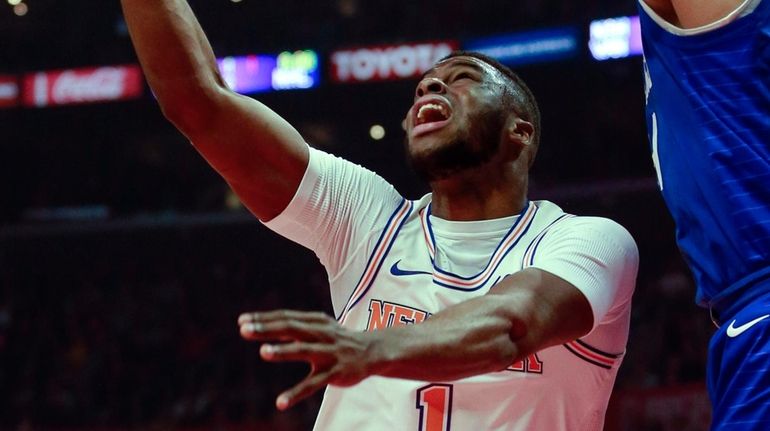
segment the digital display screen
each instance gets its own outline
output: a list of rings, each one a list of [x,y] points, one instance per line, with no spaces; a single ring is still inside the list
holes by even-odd
[[[558,28],[512,34],[488,38],[472,40],[465,45],[466,49],[479,52],[494,58],[502,63],[512,66],[548,62],[574,57],[578,52],[578,30],[571,27]]]
[[[247,55],[249,56],[227,57],[217,60],[220,72],[224,80],[229,88],[238,93],[253,93],[265,91],[272,89],[272,71],[275,67],[276,59],[273,57],[262,55]]]
[[[227,84],[233,91],[244,94],[264,92],[273,90],[306,89],[318,86],[320,78],[320,68],[317,54],[312,50],[293,51],[286,51],[276,55],[252,55],[222,58],[217,60],[221,75]]]
[[[590,28],[589,49],[594,59],[601,61],[603,60],[624,58],[642,54],[642,44],[640,24],[638,15],[629,17],[622,17],[591,21]]]

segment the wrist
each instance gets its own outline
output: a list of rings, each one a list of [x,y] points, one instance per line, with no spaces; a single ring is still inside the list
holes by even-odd
[[[390,329],[388,330],[374,331],[367,333],[368,337],[368,345],[366,350],[367,374],[372,375],[386,376],[396,357],[395,351],[397,347],[392,341],[393,339],[392,334],[388,334],[394,330]]]

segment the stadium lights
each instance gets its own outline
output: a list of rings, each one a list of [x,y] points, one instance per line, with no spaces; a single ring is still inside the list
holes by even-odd
[[[385,131],[384,127],[378,124],[374,124],[370,129],[370,136],[373,140],[377,141],[382,140],[385,136]]]
[[[19,2],[18,4],[14,5],[13,9],[15,14],[18,16],[25,16],[28,12],[28,7],[25,3]]]

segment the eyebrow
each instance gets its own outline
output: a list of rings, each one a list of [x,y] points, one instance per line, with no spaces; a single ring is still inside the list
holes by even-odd
[[[445,60],[445,62],[453,62],[447,67],[454,67],[456,66],[461,67],[463,66],[468,67],[479,73],[484,73],[485,69],[477,63],[469,60],[461,59],[456,57]],[[436,65],[421,75],[420,79],[423,80],[429,74],[435,72],[444,62]]]

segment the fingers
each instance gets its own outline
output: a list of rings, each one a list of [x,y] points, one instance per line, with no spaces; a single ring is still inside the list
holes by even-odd
[[[285,410],[300,401],[306,398],[315,392],[325,387],[328,382],[331,375],[331,371],[325,371],[317,373],[311,372],[305,379],[295,386],[279,395],[276,400],[276,407],[280,410]]]
[[[279,396],[276,400],[276,405],[279,410],[285,410],[325,386],[332,375],[328,367],[334,362],[335,346],[331,342],[335,341],[335,335],[340,328],[336,320],[323,313],[286,310],[245,313],[238,318],[241,336],[248,340],[267,341],[276,340],[293,342],[282,344],[265,344],[260,349],[260,355],[264,360],[273,362],[288,361],[305,361],[311,364],[312,371],[304,380]]]
[[[295,343],[281,344],[277,345],[267,344],[262,345],[260,349],[260,355],[264,360],[273,362],[290,361],[302,361],[313,362],[319,359],[320,356],[327,356],[333,354],[333,347],[329,345],[312,343],[294,342]]]
[[[261,341],[268,340],[302,340],[309,341],[322,340],[327,341],[331,339],[329,334],[333,327],[337,326],[336,321],[324,313],[316,312],[307,312],[288,310],[273,311],[256,313],[243,313],[238,320],[241,334],[244,339]]]
[[[241,336],[248,340],[257,341],[280,340],[287,341],[291,340],[312,341],[331,341],[332,339],[329,333],[330,329],[328,325],[312,323],[308,323],[294,320],[287,320],[285,321],[275,321],[264,323],[255,322],[243,324],[240,328]]]
[[[273,310],[275,311],[243,313],[238,317],[238,324],[241,325],[248,323],[263,323],[280,320],[294,320],[312,323],[325,323],[333,320],[331,317],[321,312],[309,312],[290,310]]]

